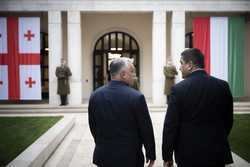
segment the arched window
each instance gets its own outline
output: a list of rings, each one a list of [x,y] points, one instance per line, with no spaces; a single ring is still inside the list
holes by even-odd
[[[105,34],[100,37],[96,42],[93,54],[93,76],[94,82],[93,88],[95,89],[105,84],[110,80],[109,71],[109,65],[111,61],[115,58],[122,57],[128,57],[132,59],[134,63],[136,70],[137,77],[139,78],[139,46],[137,42],[132,36],[124,32],[114,31]]]

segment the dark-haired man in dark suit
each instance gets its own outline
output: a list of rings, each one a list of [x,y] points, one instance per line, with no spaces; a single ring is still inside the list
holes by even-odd
[[[180,70],[184,79],[184,80],[174,86],[171,91],[170,99],[164,123],[162,152],[164,163],[164,167],[173,166],[173,151],[175,154],[175,159],[178,167],[222,167],[233,162],[229,144],[228,141],[228,136],[231,130],[233,123],[233,101],[229,86],[227,82],[208,75],[204,70],[204,57],[200,50],[195,48],[182,51],[180,62],[181,63]]]
[[[152,123],[144,96],[138,91],[128,86],[133,84],[133,80],[135,76],[134,67],[130,59],[126,58],[121,58],[111,61],[110,67],[111,81],[106,85],[98,89],[92,94],[90,98],[88,111],[89,115],[89,126],[95,142],[95,148],[93,158],[93,163],[100,167],[144,167],[144,156],[142,150],[142,146],[144,146],[146,155],[146,162],[148,162],[148,167],[152,167],[156,158],[155,151],[155,144]]]

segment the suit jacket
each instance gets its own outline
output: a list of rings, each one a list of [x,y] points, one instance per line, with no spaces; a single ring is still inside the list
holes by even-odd
[[[93,92],[90,98],[88,110],[89,116],[89,126],[95,142],[95,148],[92,162],[99,166],[106,167],[143,167],[144,163],[144,156],[142,150],[142,145],[144,145],[146,152],[146,157],[153,160],[156,158],[155,151],[155,144],[152,124],[145,99],[143,95],[123,82],[112,80],[109,84],[100,88]]]
[[[172,160],[173,151],[174,151],[177,164],[181,166],[199,166],[219,164],[228,164],[233,162],[228,141],[227,139],[233,124],[233,102],[231,93],[227,82],[213,77],[206,74],[204,70],[199,70],[192,73],[184,80],[172,87],[169,104],[166,115],[164,124],[162,152],[164,161]]]
[[[57,93],[57,94],[62,95],[66,95],[70,93],[69,78],[72,74],[68,66],[58,66],[56,69],[56,74],[58,82]]]

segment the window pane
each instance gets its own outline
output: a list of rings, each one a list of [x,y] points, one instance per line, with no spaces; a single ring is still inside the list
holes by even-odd
[[[101,41],[100,39],[96,46],[96,50],[101,50]]]
[[[107,34],[104,38],[104,49],[107,50],[109,49],[109,36]]]
[[[96,55],[95,58],[95,65],[99,65],[99,67],[102,63],[101,55]]]
[[[137,65],[136,58],[136,54],[132,54],[131,56],[131,60],[132,59],[135,66]]]
[[[132,40],[132,49],[134,50],[138,49],[136,44],[134,40]]]
[[[123,47],[122,45],[123,41],[122,37],[122,33],[118,33],[118,50],[123,50],[122,46]]]
[[[125,50],[129,50],[129,37],[127,36],[125,36],[125,48],[124,46]]]
[[[112,33],[111,36],[111,48],[115,48],[116,47],[115,44],[116,40],[115,37],[115,33]],[[116,49],[112,49],[110,50],[114,50]]]

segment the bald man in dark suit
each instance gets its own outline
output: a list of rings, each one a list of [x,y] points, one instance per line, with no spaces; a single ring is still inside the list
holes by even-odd
[[[133,88],[129,87],[134,83],[135,73],[135,69],[130,59],[120,58],[112,61],[110,65],[111,81],[106,85],[93,92],[90,98],[88,111],[89,115],[89,126],[95,142],[95,148],[93,158],[93,163],[100,167],[144,167],[144,156],[141,148],[144,146],[146,155],[146,162],[148,162],[148,167],[152,167],[156,157],[154,136],[152,124],[146,102],[143,94]]]

